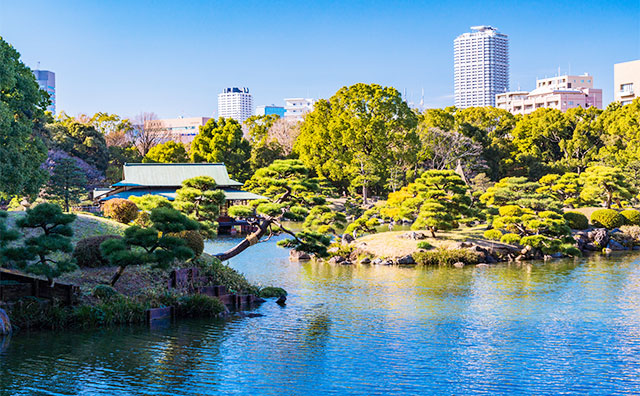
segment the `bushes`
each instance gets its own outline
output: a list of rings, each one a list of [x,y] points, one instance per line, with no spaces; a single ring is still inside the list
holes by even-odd
[[[500,240],[502,243],[511,244],[520,244],[521,240],[521,236],[517,234],[513,233],[508,233],[501,236]]]
[[[130,200],[117,198],[113,198],[104,203],[103,207],[103,211],[104,215],[122,223],[127,224],[136,219],[138,215],[138,208],[136,204]]]
[[[466,264],[476,264],[482,261],[483,255],[473,251],[465,249],[443,249],[439,248],[438,250],[423,252],[417,252],[412,255],[416,263],[420,265],[431,266],[443,265],[448,266],[452,265],[457,262],[462,262]]]
[[[108,301],[120,294],[112,287],[104,284],[100,284],[95,286],[92,292],[93,296],[103,301]]]
[[[496,229],[489,229],[491,230],[486,230],[483,235],[485,239],[494,240],[500,240],[502,236],[503,235],[501,231]]]
[[[625,218],[621,214],[616,211],[612,209],[600,209],[593,212],[591,216],[591,222],[594,226],[607,228],[608,229],[612,229],[617,228],[625,224]]]
[[[111,239],[121,239],[121,237],[117,235],[100,235],[82,239],[77,243],[73,252],[73,257],[76,261],[77,265],[82,268],[96,268],[110,265],[109,264],[108,260],[101,255],[100,246],[104,241]]]
[[[629,209],[621,212],[620,213],[625,219],[625,224],[628,225],[640,225],[640,211],[636,210]]]
[[[568,226],[572,229],[581,230],[587,229],[589,227],[589,223],[588,218],[584,215],[578,212],[566,212],[563,216],[566,221]]]
[[[260,290],[259,296],[262,298],[266,298],[279,297],[287,296],[287,291],[282,288],[276,287],[272,287],[268,286],[270,287],[265,287],[261,289]]]
[[[181,239],[185,242],[186,246],[192,250],[196,258],[200,256],[204,249],[204,239],[202,235],[199,231],[193,230],[185,230],[185,231],[169,234]]]
[[[423,249],[427,250],[433,247],[429,242],[425,241],[421,241],[417,243],[417,246],[419,249]]]
[[[250,284],[243,275],[232,268],[224,264],[219,260],[215,258],[206,260],[201,258],[195,262],[201,270],[203,275],[210,277],[210,284],[215,285],[224,285],[230,292],[243,293],[258,295],[259,291],[257,287]]]
[[[176,314],[183,317],[215,317],[226,310],[225,306],[218,298],[212,297],[202,294],[196,294],[184,296],[178,299],[178,304],[176,307]]]

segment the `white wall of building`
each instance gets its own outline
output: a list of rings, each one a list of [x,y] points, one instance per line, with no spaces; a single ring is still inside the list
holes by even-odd
[[[463,108],[481,106],[494,106],[496,94],[507,92],[509,87],[509,69],[508,36],[498,32],[495,28],[488,26],[476,26],[471,28],[474,32],[461,34],[454,41],[454,80],[455,102],[456,107]]]
[[[312,111],[315,103],[315,99],[309,98],[290,98],[285,100],[285,118],[292,120],[302,120],[304,115],[309,112]]]
[[[232,118],[241,123],[253,115],[253,100],[248,88],[226,88],[218,96],[218,117]]]

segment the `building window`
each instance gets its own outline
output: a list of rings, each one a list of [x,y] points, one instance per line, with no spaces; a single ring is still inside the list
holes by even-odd
[[[622,84],[621,87],[620,91],[623,92],[633,92],[633,83],[628,83],[626,84]]]

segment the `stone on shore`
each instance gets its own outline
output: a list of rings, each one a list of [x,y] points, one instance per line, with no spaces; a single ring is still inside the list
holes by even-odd
[[[311,259],[310,255],[308,253],[295,250],[291,250],[289,254],[289,257],[290,261],[306,261]]]
[[[406,255],[397,259],[397,263],[400,265],[408,265],[415,264],[415,262],[414,258],[410,255]]]
[[[457,262],[453,264],[453,267],[458,268],[462,268],[466,265],[462,262]]]

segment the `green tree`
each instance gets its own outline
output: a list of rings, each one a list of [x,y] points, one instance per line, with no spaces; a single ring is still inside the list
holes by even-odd
[[[570,109],[564,114],[568,121],[571,135],[561,140],[558,144],[562,154],[562,158],[558,162],[559,167],[575,172],[580,173],[586,169],[592,162],[597,160],[599,152],[604,144],[601,138],[602,134],[601,126],[596,122],[603,111],[593,107],[586,109],[579,107]]]
[[[130,142],[128,145],[122,146],[114,145],[108,147],[109,155],[109,163],[106,172],[106,177],[109,182],[113,184],[123,179],[123,165],[126,163],[137,163],[142,161],[142,157],[139,152],[138,148],[133,145]]]
[[[435,239],[437,231],[457,228],[459,222],[463,217],[473,215],[470,196],[467,192],[468,188],[460,176],[451,170],[430,170],[423,173],[421,177],[396,193],[391,193],[385,206],[380,209],[380,213],[385,217],[389,217],[395,220],[403,219],[413,221],[412,229],[428,229]]]
[[[281,144],[272,136],[270,136],[269,131],[280,118],[278,115],[273,114],[264,116],[253,116],[247,119],[243,125],[248,131],[249,140],[251,147],[251,155],[250,162],[252,171],[268,166],[275,160],[285,158],[284,150]]]
[[[88,124],[80,122],[71,117],[68,117],[62,114],[57,122],[48,125],[48,129],[51,137],[51,145],[75,157],[79,158],[92,165],[102,172],[106,171],[109,161],[109,152],[106,144],[105,137],[92,126]]]
[[[24,255],[24,251],[22,248],[14,246],[14,243],[19,239],[20,235],[18,231],[7,226],[7,221],[8,213],[5,211],[0,211],[0,267],[6,267],[6,268],[22,259]]]
[[[0,36],[0,164],[0,195],[4,197],[19,195],[26,195],[35,196],[46,179],[46,171],[40,167],[47,157],[47,149],[41,137],[40,127],[46,118],[44,111],[49,102],[48,95],[39,88],[31,70],[20,61],[20,54]]]
[[[542,177],[538,182],[540,185],[536,192],[549,194],[568,207],[574,208],[580,206],[581,202],[580,197],[582,186],[579,175],[577,173],[569,172],[562,175],[556,174],[548,174]]]
[[[361,188],[363,201],[367,201],[369,190],[376,185],[384,186],[388,177],[388,169],[393,164],[394,154],[392,148],[405,146],[397,140],[412,139],[417,121],[417,117],[404,101],[398,91],[390,87],[384,87],[374,84],[356,84],[349,87],[343,87],[327,101],[321,100],[316,103],[313,111],[306,116],[294,148],[305,165],[313,169],[321,176],[327,178],[343,188],[348,186]]]
[[[71,242],[71,236],[73,236],[73,230],[70,225],[75,220],[76,216],[72,214],[64,214],[59,206],[51,203],[42,203],[26,211],[25,215],[16,221],[17,227],[33,230],[38,235],[27,237],[24,242],[24,256],[18,263],[19,267],[30,273],[45,276],[51,284],[56,277],[64,273],[74,271],[77,267],[73,259],[60,255],[72,253],[73,249]]]
[[[205,125],[201,127],[199,132],[194,139],[191,146],[191,158],[194,163],[202,162],[217,163],[224,163],[229,171],[230,175],[240,181],[244,181],[249,177],[250,167],[251,148],[249,143],[243,136],[242,128],[236,120],[230,119],[220,118],[217,122],[213,119],[209,120]]]
[[[63,202],[63,207],[65,212],[69,212],[70,204],[78,203],[82,200],[82,196],[86,191],[87,180],[81,168],[77,165],[75,160],[71,158],[60,158],[54,166],[48,183],[45,187],[44,194],[47,199],[57,200]]]
[[[142,161],[144,163],[181,163],[188,162],[188,156],[184,145],[173,141],[169,141],[152,147],[144,157]]]
[[[102,243],[100,247],[103,256],[107,258],[112,265],[119,267],[109,283],[114,286],[129,265],[150,264],[155,267],[164,269],[171,265],[175,260],[186,260],[194,256],[194,252],[188,247],[183,239],[171,235],[187,230],[196,230],[200,228],[197,222],[188,218],[176,210],[171,208],[161,207],[152,210],[150,216],[151,226],[147,228],[132,226],[126,229],[123,239],[109,239]]]
[[[216,235],[217,227],[217,220],[220,214],[221,208],[225,202],[225,196],[223,191],[216,188],[216,183],[213,178],[206,176],[200,176],[183,181],[182,186],[176,193],[176,198],[174,202],[174,207],[191,218],[199,222],[202,227],[201,231],[205,237],[211,238]]]
[[[621,200],[632,198],[637,191],[627,180],[625,175],[620,168],[602,166],[593,166],[586,169],[581,176],[581,180],[584,186],[580,194],[580,198],[587,202],[595,204],[605,202],[606,208],[610,209],[613,201],[616,202],[619,208],[623,207]]]

